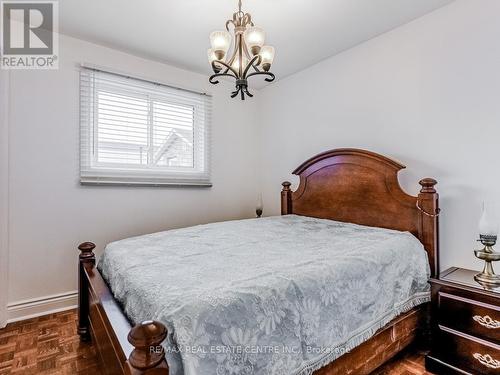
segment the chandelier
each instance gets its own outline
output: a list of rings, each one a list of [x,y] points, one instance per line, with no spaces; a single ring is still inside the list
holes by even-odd
[[[269,71],[274,59],[275,51],[273,47],[264,45],[265,37],[264,29],[254,26],[250,13],[244,13],[241,9],[243,3],[239,0],[238,7],[238,11],[233,14],[233,19],[226,21],[226,31],[215,31],[210,34],[210,39],[211,47],[208,51],[208,58],[214,73],[209,79],[210,83],[215,84],[219,83],[218,77],[231,77],[235,79],[236,86],[236,90],[232,92],[231,97],[233,98],[240,94],[242,100],[245,100],[245,94],[250,97],[254,96],[248,90],[248,78],[258,75],[262,75],[266,76],[265,81],[272,82],[275,78],[274,74]],[[234,34],[234,43],[230,54],[228,53],[231,45],[231,39],[230,25]]]

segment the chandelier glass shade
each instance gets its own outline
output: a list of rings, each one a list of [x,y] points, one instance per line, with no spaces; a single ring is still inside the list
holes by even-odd
[[[248,90],[248,78],[258,75],[265,75],[265,81],[270,82],[274,81],[275,75],[269,71],[274,59],[275,51],[273,47],[265,45],[265,33],[263,29],[255,26],[249,13],[242,12],[241,7],[241,0],[239,0],[239,4],[238,11],[233,14],[233,19],[226,21],[226,30],[222,31],[215,31],[210,34],[210,41],[211,47],[208,51],[208,59],[214,73],[209,79],[210,83],[215,84],[219,83],[219,77],[230,77],[235,79],[236,90],[232,92],[231,97],[234,98],[239,94],[243,101],[246,95],[253,96]],[[233,38],[231,32],[234,34]]]

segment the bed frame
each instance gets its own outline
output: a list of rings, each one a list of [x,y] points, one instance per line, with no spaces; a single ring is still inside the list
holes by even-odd
[[[296,191],[292,191],[290,182],[284,182],[281,194],[281,211],[282,215],[295,214],[412,232],[421,242],[428,254],[432,276],[438,275],[438,195],[435,189],[436,180],[427,178],[420,181],[421,189],[417,197],[406,194],[399,185],[397,174],[404,166],[390,159],[372,152],[356,149],[336,149],[318,155],[306,161],[292,173],[300,177],[300,183]],[[168,332],[162,322],[146,321],[133,328],[95,266],[94,243],[86,242],[79,245],[79,311],[78,332],[82,341],[92,340],[99,355],[103,370],[108,374],[153,375],[169,375],[168,367],[161,344]],[[419,330],[426,325],[428,317],[427,306],[419,306],[396,318],[380,330],[370,339],[325,367],[315,372],[316,375],[355,374],[368,374],[417,339]]]

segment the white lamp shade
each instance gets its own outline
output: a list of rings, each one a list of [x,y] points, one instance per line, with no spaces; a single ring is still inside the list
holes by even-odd
[[[275,54],[275,50],[274,47],[270,46],[263,46],[260,51],[260,55],[262,59],[261,61],[261,65],[266,64],[272,64],[274,59]]]
[[[213,61],[218,59],[216,57],[216,56],[214,52],[210,47],[207,51],[207,55],[209,63],[212,64]]]
[[[265,33],[263,29],[253,26],[255,27],[250,27],[245,31],[245,35],[244,35],[248,48],[251,49],[254,47],[259,47],[259,48],[263,46],[265,41]]]
[[[224,55],[229,49],[231,41],[231,36],[229,32],[227,31],[215,31],[210,34],[210,41],[212,49],[214,52],[219,51],[224,51]]]
[[[499,228],[499,222],[497,217],[494,213],[492,208],[490,204],[483,202],[483,209],[481,217],[479,223],[478,227],[480,235],[488,235],[493,236],[498,234]]]

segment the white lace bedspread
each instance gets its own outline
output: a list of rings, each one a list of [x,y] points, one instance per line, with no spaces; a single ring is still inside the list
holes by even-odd
[[[282,375],[309,374],[371,337],[377,330],[401,313],[429,300],[427,255],[419,241],[409,233],[400,232],[293,215],[217,223],[157,233],[113,242],[107,246],[98,266],[117,300],[121,302],[127,315],[134,323],[151,319],[159,320],[167,326],[169,333],[165,346],[172,375]]]

